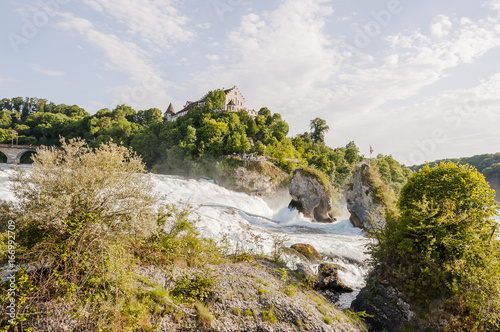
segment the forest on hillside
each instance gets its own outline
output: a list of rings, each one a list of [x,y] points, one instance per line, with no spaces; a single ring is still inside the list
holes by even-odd
[[[325,174],[335,188],[339,191],[345,186],[356,166],[364,159],[353,141],[342,147],[332,148],[327,146],[324,141],[324,136],[330,128],[322,118],[311,119],[310,131],[292,137],[288,136],[289,126],[279,113],[272,113],[267,107],[262,107],[255,118],[250,117],[245,111],[235,112],[215,112],[224,104],[225,96],[223,90],[215,90],[208,93],[205,105],[193,108],[184,116],[173,122],[165,121],[161,109],[153,108],[137,111],[126,105],[119,105],[112,109],[104,108],[91,115],[82,108],[76,105],[56,104],[40,98],[5,98],[0,101],[0,143],[10,143],[14,133],[19,144],[54,146],[60,145],[60,137],[70,138],[81,137],[91,146],[96,147],[111,140],[132,148],[141,156],[148,168],[157,172],[190,176],[201,175],[229,155],[236,154],[240,155],[249,154],[264,156],[281,168],[288,172],[301,165],[313,166]],[[388,183],[397,183],[394,188],[397,192],[411,172],[389,157],[379,156],[381,172]]]

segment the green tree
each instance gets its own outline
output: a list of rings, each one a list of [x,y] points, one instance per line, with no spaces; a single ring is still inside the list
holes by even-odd
[[[162,111],[156,108],[150,108],[150,109],[142,111],[137,112],[137,116],[135,122],[144,126],[149,126],[151,123],[156,122],[161,123],[163,120]]]
[[[483,176],[474,168],[467,165],[461,166],[451,163],[443,164],[433,168],[426,166],[418,173],[414,174],[403,188],[398,204],[400,217],[388,220],[386,229],[378,235],[379,242],[374,246],[373,255],[378,273],[402,290],[413,304],[430,312],[436,309],[440,301],[446,303],[450,317],[451,330],[461,331],[482,330],[498,330],[500,326],[500,248],[498,239],[495,234],[498,225],[493,218],[498,210],[498,205],[494,199],[494,192],[490,189]]]
[[[12,118],[11,111],[7,110],[2,110],[4,111],[0,111],[0,128],[2,128],[6,129],[10,127],[12,123]]]
[[[10,143],[11,141],[12,136],[12,132],[11,130],[3,129],[0,128],[0,143]]]
[[[248,137],[252,137],[256,135],[259,130],[259,129],[254,119],[253,118],[249,118],[247,122],[246,133]]]
[[[316,118],[312,120],[311,120],[310,124],[311,136],[314,142],[324,142],[324,134],[329,131],[329,126],[327,125],[325,120],[320,118]]]
[[[210,111],[222,109],[225,107],[226,95],[223,90],[219,89],[213,91],[210,91],[208,94],[205,101],[205,107],[209,109]]]

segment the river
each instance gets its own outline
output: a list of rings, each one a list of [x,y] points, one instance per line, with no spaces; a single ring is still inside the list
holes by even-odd
[[[196,224],[201,234],[219,241],[224,238],[232,245],[240,244],[251,250],[250,239],[260,236],[258,249],[269,255],[273,251],[273,236],[285,239],[284,245],[289,246],[296,243],[304,243],[312,245],[322,254],[324,261],[338,264],[342,267],[339,274],[344,283],[353,288],[355,292],[342,295],[336,303],[342,307],[348,307],[355,296],[364,285],[364,278],[368,270],[365,251],[367,240],[361,229],[353,227],[348,218],[347,209],[337,222],[329,224],[313,222],[294,210],[290,210],[287,206],[290,200],[288,193],[284,192],[272,197],[262,198],[228,190],[206,180],[185,179],[180,177],[152,174],[152,179],[158,192],[163,196],[160,203],[173,203],[181,207],[189,205],[193,207],[192,219],[199,219]],[[9,188],[9,176],[13,171],[10,165],[0,164],[0,199],[14,201],[15,197]],[[289,259],[286,264],[293,268],[295,260]]]

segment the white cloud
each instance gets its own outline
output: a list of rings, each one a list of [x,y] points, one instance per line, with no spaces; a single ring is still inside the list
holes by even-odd
[[[210,23],[199,23],[201,24],[197,24],[196,27],[196,28],[201,29],[208,29],[212,26],[211,25]]]
[[[216,86],[230,86],[244,82],[256,82],[242,87],[248,100],[258,100],[260,104],[254,107],[266,106],[273,107],[295,105],[295,109],[306,101],[308,106],[311,101],[323,103],[321,91],[336,71],[340,56],[331,47],[331,43],[325,31],[325,21],[334,13],[327,0],[283,0],[273,12],[252,13],[242,16],[239,26],[230,32],[220,55],[226,59],[224,64],[215,65],[204,73],[198,73],[193,81],[200,91],[213,89],[214,85],[213,77],[217,77]]]
[[[432,24],[431,25],[431,34],[436,37],[441,38],[448,36],[450,32],[450,28],[452,27],[452,23],[448,17],[444,15],[438,15],[434,20]]]
[[[126,26],[126,31],[129,37],[134,37],[139,36],[142,41],[152,46],[168,47],[177,42],[187,42],[193,39],[194,34],[188,27],[189,19],[180,13],[170,0],[156,0],[152,1],[144,0],[124,0],[120,1],[110,0],[84,0],[84,2],[96,11],[114,19],[117,22]]]
[[[482,5],[489,7],[491,9],[495,10],[500,11],[500,0],[489,0],[491,1],[487,1]]]
[[[361,117],[348,114],[338,114],[337,121],[341,124],[330,138],[339,142],[345,136],[354,138],[360,147],[367,147],[372,144],[379,153],[391,154],[400,161],[408,165],[417,164],[437,159],[486,153],[492,153],[497,148],[494,143],[500,141],[500,133],[494,124],[500,123],[500,114],[497,110],[497,106],[500,102],[500,97],[497,92],[500,88],[500,72],[486,79],[482,80],[474,87],[465,89],[448,90],[434,96],[406,106],[366,113]]]
[[[206,57],[208,60],[213,61],[218,61],[220,60],[220,56],[213,54],[207,54]]]
[[[346,16],[345,16],[338,18],[338,21],[343,22],[351,21],[354,18],[350,15]]]
[[[31,67],[33,71],[46,75],[51,76],[60,76],[64,75],[64,72],[47,69],[40,66],[36,64],[30,64],[30,68]]]
[[[109,69],[126,73],[129,77],[128,84],[108,88],[113,100],[118,104],[126,104],[136,107],[151,107],[151,105],[160,105],[173,99],[164,92],[166,88],[172,86],[172,83],[162,79],[157,73],[156,66],[149,60],[148,53],[136,44],[131,42],[122,40],[117,36],[112,34],[108,34],[98,31],[91,22],[85,19],[76,17],[69,13],[59,14],[64,20],[57,25],[61,28],[69,30],[74,29],[84,36],[89,42],[101,50],[105,55],[107,59],[106,65]]]
[[[339,103],[345,107],[349,107],[350,111],[365,113],[377,109],[386,103],[393,100],[401,100],[416,95],[421,88],[435,83],[447,76],[447,71],[464,63],[473,63],[488,51],[500,46],[500,24],[490,18],[474,22],[468,19],[462,19],[459,26],[454,31],[450,29],[448,38],[442,39],[435,39],[424,34],[419,30],[387,36],[386,39],[389,45],[388,49],[381,51],[378,57],[384,60],[375,62],[362,64],[353,61],[352,65],[358,68],[350,72],[346,71],[340,76],[350,88]],[[447,18],[442,15],[435,20],[441,22],[441,26],[449,26]],[[384,58],[382,54],[387,54]]]

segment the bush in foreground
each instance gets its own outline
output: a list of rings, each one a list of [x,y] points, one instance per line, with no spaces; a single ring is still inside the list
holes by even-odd
[[[111,142],[92,149],[80,140],[63,141],[61,149],[43,149],[35,156],[32,170],[25,172],[17,171],[12,178],[14,191],[18,199],[14,214],[9,216],[16,221],[17,243],[17,264],[26,268],[16,272],[17,289],[15,326],[20,329],[35,325],[39,318],[54,317],[54,321],[72,319],[88,330],[151,330],[162,315],[171,311],[182,312],[166,292],[157,292],[162,287],[150,281],[139,273],[142,267],[154,265],[159,269],[174,265],[203,267],[207,262],[216,262],[219,252],[212,241],[200,238],[188,218],[189,209],[177,209],[173,205],[157,210],[157,199],[150,177],[144,174],[144,163],[130,150]],[[201,290],[208,295],[210,285],[201,288],[192,283],[188,293],[180,289],[178,297],[188,301]],[[10,303],[10,296],[2,295],[0,303],[3,309]],[[1,283],[0,292],[6,295],[9,283]],[[7,329],[13,325],[3,320],[1,324]],[[2,253],[2,264],[8,260],[6,254]]]
[[[498,226],[493,217],[498,212],[498,206],[494,199],[494,192],[490,189],[483,176],[470,166],[459,166],[449,163],[431,169],[427,166],[410,178],[402,190],[398,205],[401,216],[388,221],[386,229],[379,234],[379,242],[374,245],[372,252],[377,274],[403,291],[408,300],[421,315],[431,322],[443,318],[447,320],[452,330],[461,331],[486,330],[498,330],[500,325],[500,243],[495,233]]]

